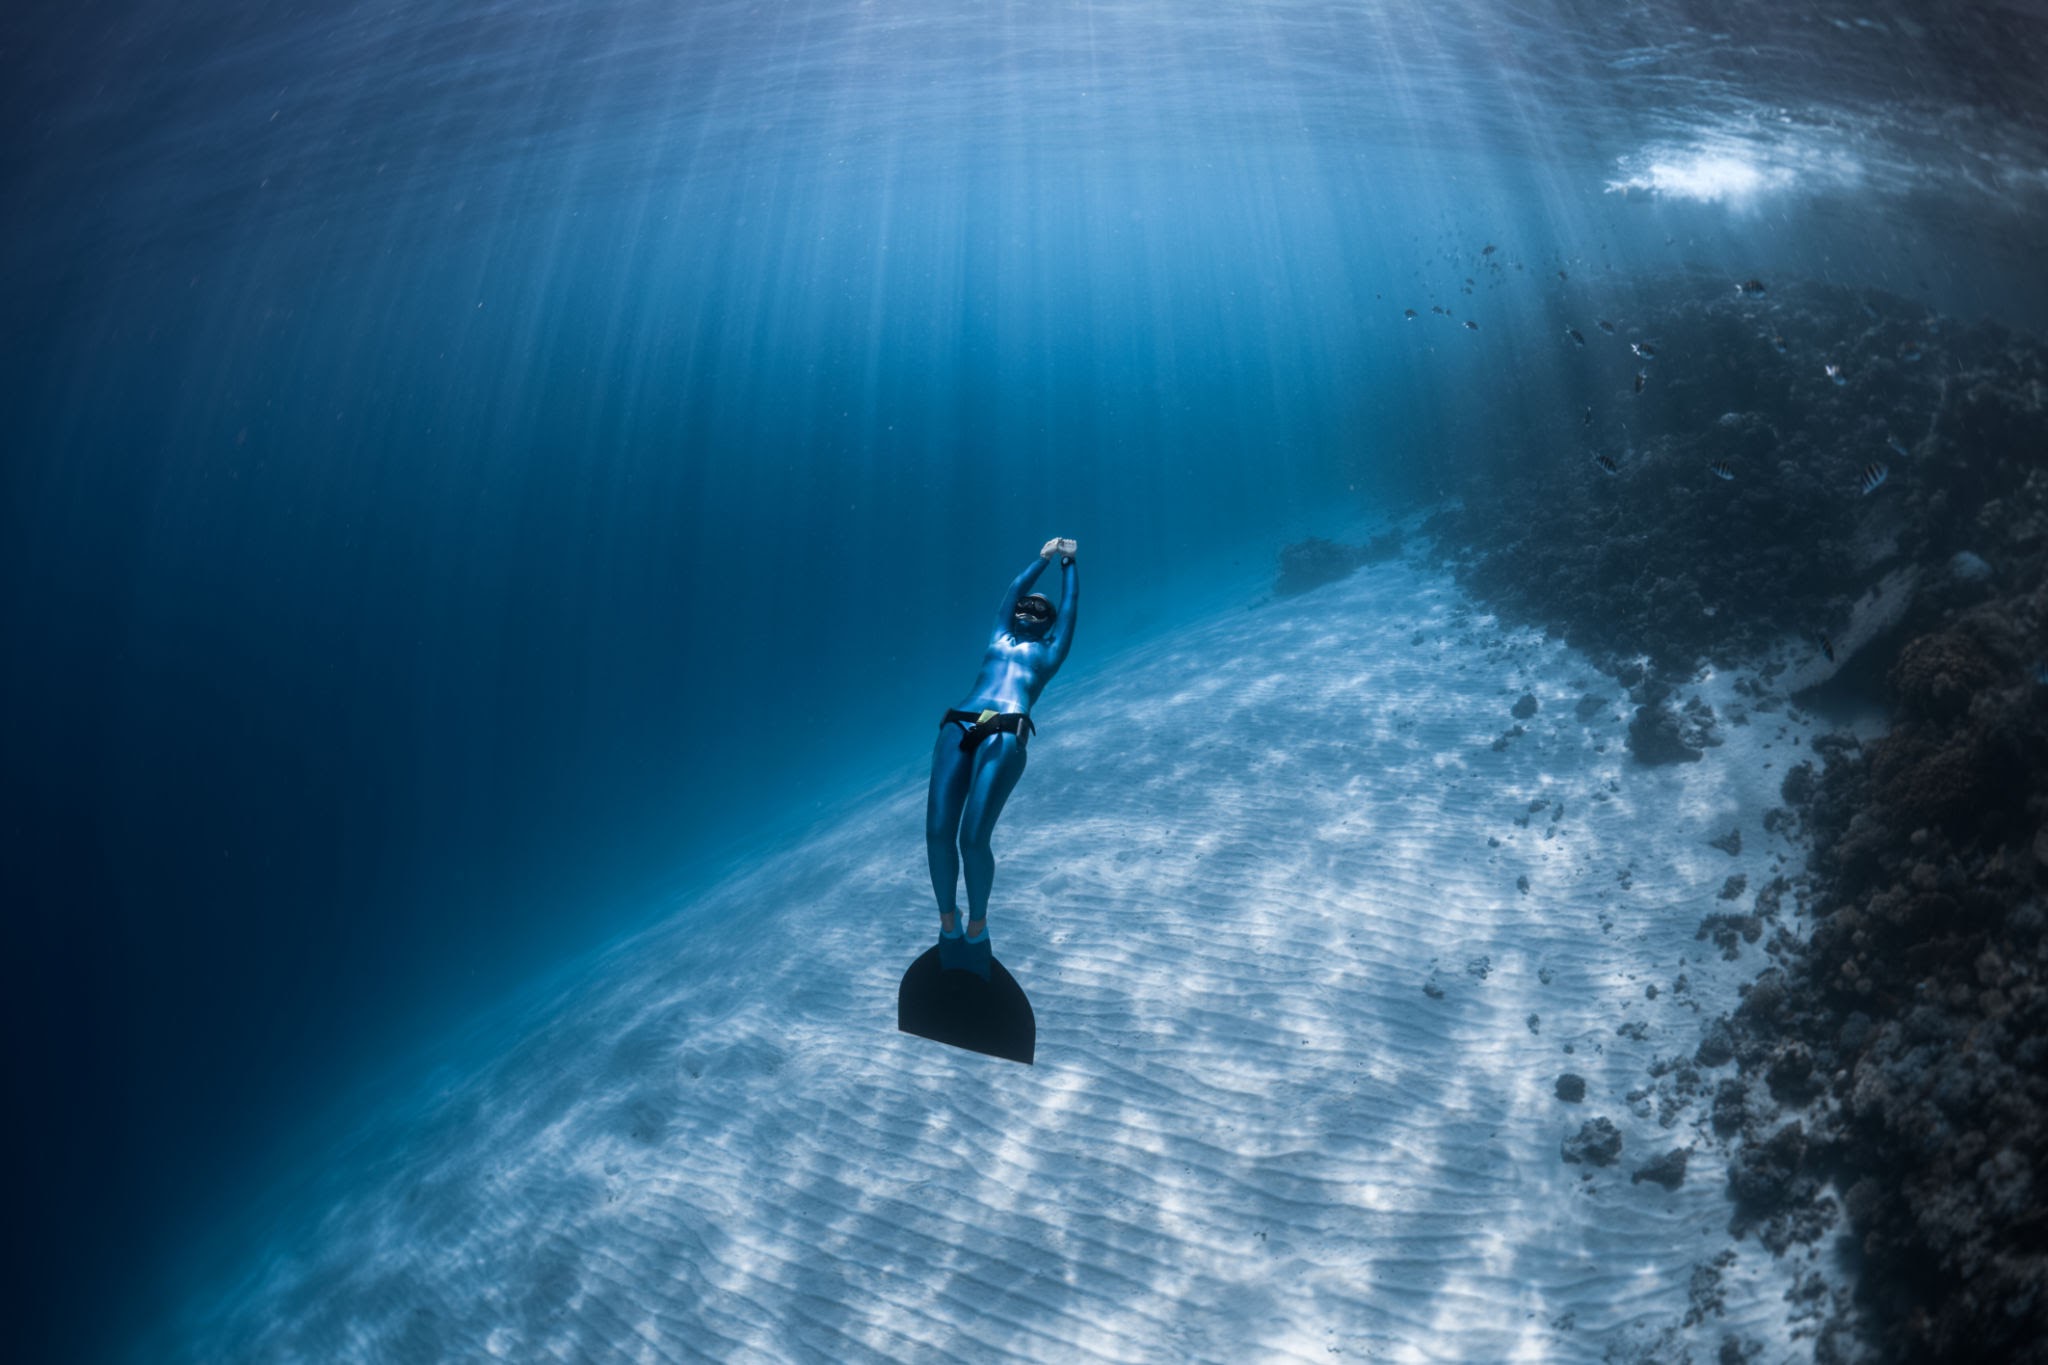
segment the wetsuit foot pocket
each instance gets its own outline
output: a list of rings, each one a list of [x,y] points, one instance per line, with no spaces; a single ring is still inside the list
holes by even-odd
[[[943,970],[971,972],[984,980],[989,980],[992,957],[992,946],[985,929],[979,940],[942,938],[939,944],[940,964]]]

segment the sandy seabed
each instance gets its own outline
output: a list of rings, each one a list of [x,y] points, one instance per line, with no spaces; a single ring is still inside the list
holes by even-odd
[[[1809,1357],[1785,1296],[1821,1253],[1730,1241],[1725,1161],[1703,1100],[1631,1099],[1658,1058],[1687,1057],[1754,970],[1694,936],[1734,875],[1755,889],[1801,857],[1761,823],[1807,732],[1797,718],[1757,714],[1699,762],[1647,769],[1628,757],[1622,689],[1558,642],[1501,626],[1435,572],[1399,561],[1185,630],[1047,690],[1027,773],[999,827],[993,940],[1039,1014],[1038,1065],[1022,1068],[896,1033],[895,980],[936,929],[922,851],[923,782],[882,786],[856,816],[704,893],[662,925],[603,950],[487,1063],[372,1115],[311,1208],[231,1290],[195,1304],[178,1332],[185,1360],[214,1362],[675,1361],[1578,1361],[1686,1350],[1706,1359],[1731,1335],[1768,1360]],[[1623,1138],[1613,1164],[1567,1163],[1560,1146],[1601,1117]],[[1677,1148],[1691,1153],[1677,1189],[1632,1175]],[[1565,1072],[1585,1078],[1582,1103],[1556,1095]],[[1719,705],[1731,680],[1708,675],[1695,689]]]

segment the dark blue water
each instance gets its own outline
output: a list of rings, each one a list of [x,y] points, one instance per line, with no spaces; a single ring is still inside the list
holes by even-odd
[[[4,280],[0,280],[5,904],[25,1214],[12,1222],[35,1349],[76,1359],[116,1340],[203,1257],[237,1247],[239,1211],[347,1118],[349,1098],[563,958],[673,907],[683,892],[889,772],[915,773],[938,710],[959,697],[995,595],[1049,535],[1078,537],[1089,577],[1088,625],[1074,667],[1208,609],[1299,534],[1436,493],[1449,471],[1538,439],[1567,383],[1554,331],[1560,312],[1621,311],[1673,271],[1876,284],[1951,313],[2037,327],[2048,312],[2040,223],[2048,192],[2039,7],[1933,14],[1864,6],[1266,6],[599,3],[21,8],[0,19]],[[1435,302],[1481,326],[1420,334],[1401,312]],[[830,904],[762,907],[798,923]]]

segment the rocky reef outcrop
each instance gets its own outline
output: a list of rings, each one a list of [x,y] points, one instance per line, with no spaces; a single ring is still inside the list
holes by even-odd
[[[1403,538],[1398,531],[1391,531],[1370,539],[1362,545],[1352,545],[1317,537],[1310,537],[1283,547],[1279,555],[1279,572],[1274,589],[1276,596],[1293,596],[1344,578],[1361,566],[1394,558],[1402,548]]]

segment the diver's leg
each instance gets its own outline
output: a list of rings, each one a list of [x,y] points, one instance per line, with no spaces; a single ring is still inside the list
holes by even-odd
[[[957,831],[969,792],[974,755],[960,752],[961,728],[956,724],[941,725],[933,754],[927,806],[927,844],[930,875],[941,918],[941,934],[957,934],[957,891],[961,862],[956,847]]]
[[[971,788],[960,823],[959,843],[965,872],[969,906],[967,936],[972,941],[985,935],[987,907],[994,875],[994,858],[991,842],[994,825],[1026,766],[1026,755],[1018,736],[1006,733],[994,736],[984,743],[974,766]]]

